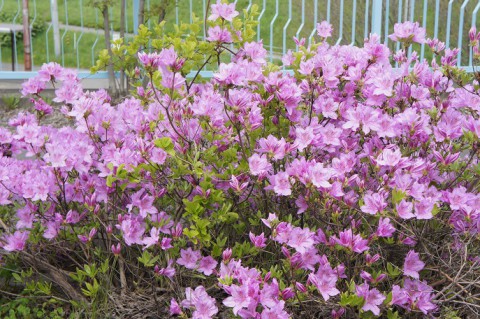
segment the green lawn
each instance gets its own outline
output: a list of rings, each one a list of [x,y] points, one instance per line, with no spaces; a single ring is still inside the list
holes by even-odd
[[[63,40],[63,62],[61,56],[56,58],[54,53],[53,38],[51,29],[47,36],[46,32],[43,32],[33,39],[32,44],[33,60],[33,64],[37,67],[45,62],[50,62],[55,61],[65,66],[84,69],[89,69],[94,63],[100,51],[105,48],[103,35],[96,36],[94,33],[84,33],[80,39],[80,32],[65,31],[61,30],[61,37]],[[11,62],[11,51],[10,47],[1,47],[1,61],[9,65]],[[17,52],[17,60],[19,64],[23,64],[23,43],[19,41]],[[76,39],[78,45],[74,44]]]

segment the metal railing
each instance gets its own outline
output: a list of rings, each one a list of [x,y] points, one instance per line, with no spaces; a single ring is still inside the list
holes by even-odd
[[[250,9],[254,4],[258,5],[259,11],[257,31],[257,39],[262,40],[271,60],[275,62],[290,49],[296,49],[293,37],[306,38],[308,44],[316,33],[316,24],[324,20],[329,21],[334,27],[333,37],[329,42],[336,44],[362,45],[363,39],[373,32],[379,34],[383,42],[393,50],[399,49],[399,44],[391,41],[387,36],[393,32],[394,23],[408,21],[418,21],[427,31],[427,37],[438,38],[445,43],[447,47],[459,47],[458,65],[471,70],[472,64],[472,53],[468,45],[468,31],[472,25],[477,25],[477,15],[480,9],[480,0],[304,0],[236,0],[237,10]],[[89,5],[90,0],[57,0],[61,37],[61,53],[56,57],[54,53],[52,14],[51,0],[29,0],[32,53],[32,63],[35,69],[45,62],[56,61],[65,66],[78,69],[81,77],[92,77],[87,68],[93,64],[99,51],[104,48],[103,27],[103,19],[99,10]],[[11,71],[11,64],[18,70],[22,70],[22,41],[20,41],[18,26],[22,19],[21,0],[0,0],[0,30],[11,30],[12,38],[8,39],[8,33],[0,33],[0,79],[22,79],[33,76],[36,72]],[[209,0],[170,0],[172,3],[163,14],[168,25],[192,22],[192,16],[203,17]],[[138,16],[139,0],[127,0],[125,6],[126,16],[124,28],[126,34],[131,36],[138,27]],[[118,38],[120,27],[120,0],[109,9],[111,35]],[[153,13],[162,0],[145,0],[145,7],[150,16],[146,24],[151,25],[156,18]],[[430,52],[424,45],[417,45],[412,48],[418,51],[421,59],[431,57]],[[106,73],[98,73],[94,77],[106,77]]]

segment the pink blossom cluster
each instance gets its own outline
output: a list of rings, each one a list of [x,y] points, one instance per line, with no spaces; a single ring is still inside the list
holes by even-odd
[[[138,54],[139,65],[146,73],[161,72],[161,84],[152,82],[116,104],[104,90],[85,92],[76,76],[53,62],[42,66],[39,76],[24,83],[22,93],[36,100],[34,113],[20,113],[9,121],[9,128],[0,128],[0,204],[14,209],[0,244],[8,252],[33,250],[69,240],[87,248],[109,238],[108,254],[128,256],[127,251],[147,251],[158,257],[150,271],[168,283],[189,283],[169,304],[171,314],[213,319],[223,308],[242,318],[288,318],[317,303],[335,319],[359,312],[380,316],[390,310],[428,314],[438,311],[436,288],[426,281],[435,278],[435,261],[426,249],[430,233],[442,234],[441,245],[468,254],[472,263],[478,263],[478,250],[465,248],[478,246],[480,231],[480,200],[477,177],[463,178],[478,165],[480,94],[477,81],[457,87],[448,70],[456,57],[437,42],[433,45],[442,59],[429,62],[401,51],[393,53],[372,34],[362,47],[334,45],[322,42],[306,47],[299,41],[299,52],[289,53],[283,60],[294,72],[293,76],[268,66],[262,42],[239,42],[238,52],[229,63],[221,61],[211,80],[191,85],[182,70],[185,59],[171,47],[157,52]],[[219,45],[241,39],[222,25],[238,16],[234,4],[212,4],[208,41]],[[426,32],[415,23],[396,24],[392,40],[423,43]],[[74,125],[57,128],[42,124],[42,117],[57,107]],[[55,84],[55,105],[48,105],[39,97],[50,81]],[[331,35],[331,25],[324,23],[318,25],[318,34],[324,40]],[[392,61],[399,61],[399,68],[392,68]],[[347,301],[353,295],[362,302]],[[207,244],[197,238],[211,238]]]

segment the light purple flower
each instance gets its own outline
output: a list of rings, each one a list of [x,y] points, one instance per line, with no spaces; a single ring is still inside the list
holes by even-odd
[[[377,306],[381,305],[386,298],[378,289],[368,289],[370,288],[368,284],[365,283],[356,287],[356,292],[357,296],[364,298],[364,305],[362,306],[362,310],[367,311],[371,311],[374,315],[379,316],[380,314],[380,308]]]
[[[320,37],[325,38],[331,37],[333,29],[332,25],[328,22],[326,21],[322,21],[321,23],[317,23],[316,27],[317,33]]]
[[[424,28],[420,27],[418,22],[413,23],[413,22],[408,21],[401,23],[396,23],[394,26],[394,33],[388,36],[394,41],[407,42],[424,43],[425,39],[426,30]]]
[[[422,270],[424,268],[425,264],[425,263],[420,260],[419,256],[420,255],[413,250],[410,250],[407,255],[404,262],[403,270],[404,274],[413,278],[418,279],[419,279],[419,274],[418,272]]]

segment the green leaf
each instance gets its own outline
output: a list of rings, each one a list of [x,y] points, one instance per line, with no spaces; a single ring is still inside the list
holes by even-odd
[[[406,197],[406,193],[405,193],[402,191],[397,189],[393,189],[392,194],[392,203],[395,205],[399,203]]]
[[[157,147],[162,149],[170,155],[173,156],[175,155],[174,146],[173,142],[172,142],[171,138],[167,137],[164,137],[157,139],[154,141],[154,145]]]
[[[390,308],[387,313],[387,319],[399,319],[401,318],[398,312],[397,311],[393,312]]]
[[[393,278],[397,277],[402,274],[402,271],[397,267],[390,263],[387,263],[387,272],[389,276]]]
[[[112,187],[113,183],[117,180],[117,178],[111,175],[108,175],[106,180],[106,184],[108,187]]]

